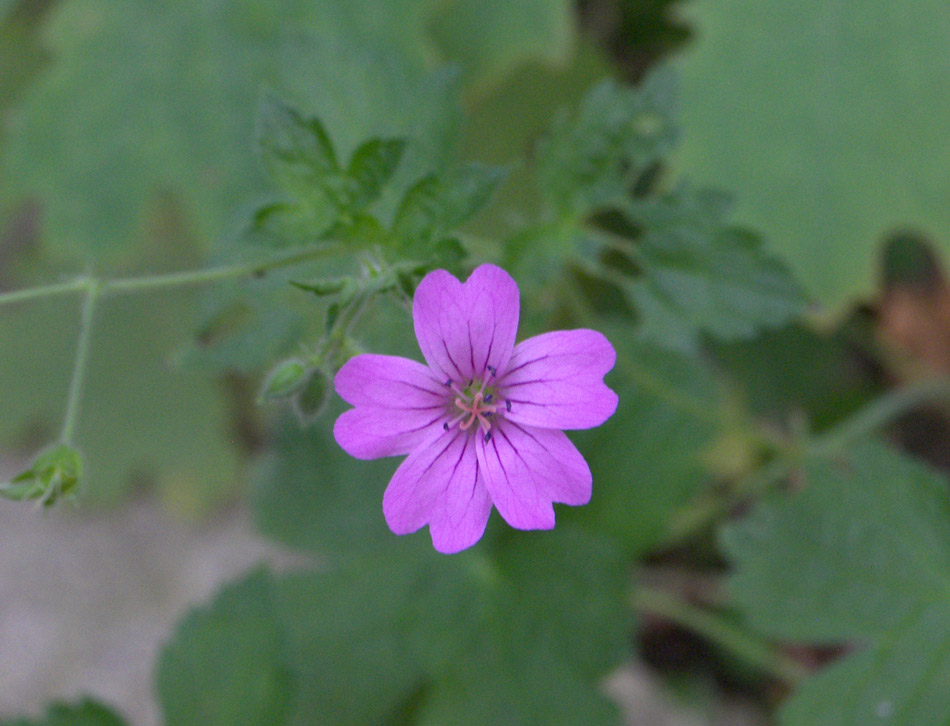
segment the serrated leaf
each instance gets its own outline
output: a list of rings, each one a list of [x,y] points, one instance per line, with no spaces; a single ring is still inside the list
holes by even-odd
[[[291,202],[272,202],[259,207],[252,215],[249,227],[245,235],[249,241],[273,248],[278,248],[309,243],[315,241],[319,235],[337,216],[335,211],[318,211],[299,203]]]
[[[50,706],[45,715],[38,719],[18,719],[10,721],[3,721],[1,726],[124,726],[126,722],[111,710],[105,706],[88,699],[75,705],[57,704]]]
[[[804,294],[781,262],[764,250],[761,241],[751,232],[729,226],[723,218],[724,204],[721,195],[704,190],[694,191],[682,189],[654,200],[632,200],[621,205],[627,220],[639,233],[635,241],[631,240],[629,254],[641,272],[625,287],[639,313],[642,334],[655,342],[673,347],[693,347],[702,332],[724,340],[750,337],[762,328],[779,326],[801,314],[805,308]]]
[[[174,637],[161,654],[157,670],[157,687],[166,722],[188,726],[192,724],[204,726],[258,726],[265,723],[277,726],[287,723],[296,688],[295,675],[287,658],[283,627],[276,613],[274,582],[265,571],[258,571],[241,581],[222,590],[208,607],[192,611],[178,626]]]
[[[783,711],[783,723],[796,726],[817,723],[864,724],[870,722],[906,726],[923,726],[940,722],[950,711],[950,499],[946,480],[928,468],[880,444],[866,443],[839,457],[807,462],[800,492],[775,496],[755,509],[749,518],[723,531],[722,546],[737,567],[729,585],[735,604],[755,628],[779,638],[826,644],[860,639],[859,649],[828,668],[794,694]]]
[[[301,217],[310,223],[309,238],[317,237],[337,219],[348,205],[348,180],[340,167],[331,141],[321,121],[316,117],[305,118],[295,109],[271,94],[264,94],[257,115],[257,145],[262,162],[270,177],[277,182],[296,204],[266,207],[255,214],[255,225],[259,225],[276,214],[287,215],[289,211],[293,219]]]
[[[406,146],[406,141],[402,139],[372,139],[360,145],[354,152],[347,168],[347,174],[354,184],[354,189],[349,205],[352,210],[360,210],[378,198],[384,185],[389,181],[402,159]]]
[[[503,170],[474,163],[470,163],[443,175],[426,177],[409,189],[397,209],[392,226],[392,233],[397,247],[411,255],[431,254],[432,246],[470,218],[486,204],[504,175]]]
[[[265,166],[276,180],[287,185],[289,191],[298,197],[301,190],[306,191],[311,184],[340,171],[333,145],[321,121],[315,117],[305,118],[295,109],[271,93],[266,93],[262,97],[257,113],[256,128],[257,147]]]
[[[782,253],[811,294],[827,305],[840,305],[857,295],[867,297],[873,288],[882,233],[908,225],[934,235],[944,252],[949,250],[950,213],[943,199],[950,156],[950,143],[944,121],[950,113],[950,96],[931,92],[950,74],[950,56],[944,52],[950,32],[950,18],[940,0],[908,0],[897,13],[892,2],[876,0],[863,4],[861,13],[817,0],[790,4],[777,0],[702,1],[689,4],[688,18],[696,30],[696,41],[682,60],[684,142],[677,165],[692,178],[738,192],[740,220],[764,230],[772,250]]]
[[[299,104],[304,115],[318,110],[343,159],[364,139],[411,134],[397,186],[400,192],[444,163],[455,126],[454,86],[446,73],[426,75],[414,32],[395,38],[391,30],[421,20],[421,15],[396,5],[357,2],[315,3],[293,0],[278,7],[244,0],[217,6],[189,0],[161,9],[141,0],[131,0],[113,9],[108,3],[67,0],[59,5],[45,36],[56,61],[24,98],[12,122],[1,162],[6,194],[19,198],[35,195],[42,200],[50,250],[83,263],[94,257],[100,269],[115,268],[143,238],[143,224],[159,199],[171,196],[182,207],[188,232],[206,244],[219,236],[235,207],[261,192],[265,184],[251,150],[253,110],[263,84]]]
[[[586,94],[574,116],[562,113],[538,149],[537,176],[542,197],[561,215],[581,216],[592,209],[617,203],[629,194],[635,182],[647,168],[669,150],[676,135],[672,122],[674,88],[671,73],[664,69],[649,76],[640,88],[624,87],[609,79],[596,85]]]

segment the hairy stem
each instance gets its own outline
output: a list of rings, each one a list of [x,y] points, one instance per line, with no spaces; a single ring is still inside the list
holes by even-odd
[[[334,255],[344,250],[343,244],[332,244],[318,246],[257,262],[222,266],[206,269],[165,274],[101,280],[84,276],[66,282],[40,286],[0,294],[0,305],[29,301],[85,291],[93,282],[98,286],[98,295],[122,295],[215,282],[230,279],[260,275],[275,269],[292,266],[306,261]]]
[[[328,257],[343,251],[343,245],[322,245],[259,262],[222,266],[208,269],[158,275],[108,280],[102,283],[103,293],[111,295],[130,294],[155,290],[208,283],[231,279],[261,275],[271,270],[287,267],[322,257]]]
[[[87,287],[89,280],[85,276],[65,282],[46,285],[3,293],[0,293],[0,306],[4,305],[41,299],[83,291]]]
[[[85,295],[81,312],[81,318],[74,365],[69,391],[61,438],[62,443],[72,444],[76,426],[87,365],[95,311],[100,291],[100,283],[93,279],[86,279],[85,284]]]
[[[716,613],[697,606],[666,591],[642,586],[637,588],[631,597],[632,605],[640,612],[655,615],[688,629],[743,660],[747,663],[790,685],[796,684],[808,676],[809,672],[806,667],[785,655],[764,640],[742,629]]]

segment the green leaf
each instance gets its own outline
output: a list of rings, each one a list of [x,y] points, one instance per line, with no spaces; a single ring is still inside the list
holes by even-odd
[[[173,639],[161,654],[157,671],[157,687],[166,722],[183,725],[232,726],[270,724],[277,726],[287,723],[296,688],[293,671],[285,653],[285,634],[277,614],[275,584],[268,574],[261,570],[219,592],[210,606],[190,612],[178,626]]]
[[[10,721],[3,721],[1,726],[124,726],[125,721],[108,708],[91,700],[87,699],[76,705],[58,704],[51,705],[45,715],[39,719],[18,719]]]
[[[324,573],[291,575],[281,580],[278,612],[286,627],[286,640],[300,683],[289,725],[304,726],[315,723],[340,724],[385,723],[409,701],[424,682],[428,668],[458,653],[469,630],[464,621],[479,611],[477,590],[473,589],[463,561],[449,560],[431,552],[409,556],[364,557]]]
[[[395,468],[394,460],[359,461],[344,453],[332,436],[332,416],[328,416],[303,431],[296,422],[290,422],[282,428],[273,456],[263,461],[257,476],[254,497],[257,524],[263,533],[289,545],[322,553],[386,552],[393,544],[393,536],[386,526],[381,509],[382,493]],[[332,413],[338,412],[340,406],[333,406]]]
[[[485,716],[510,711],[517,715],[500,722],[529,723],[532,711],[545,723],[615,723],[614,710],[598,692],[595,684],[624,655],[630,612],[624,601],[627,579],[619,558],[609,542],[572,530],[556,533],[532,533],[507,544],[496,559],[477,549],[448,557],[394,539],[389,554],[355,557],[325,572],[291,575],[280,580],[278,613],[285,626],[284,640],[299,676],[292,724],[388,722],[387,717],[409,723],[496,723]],[[551,699],[550,683],[558,684],[559,697]],[[575,718],[586,712],[593,721]]]
[[[293,219],[303,214],[312,227],[308,230],[310,239],[316,238],[332,224],[347,206],[347,180],[337,161],[333,146],[323,125],[317,118],[304,118],[294,109],[271,94],[266,94],[262,99],[257,116],[257,146],[264,166],[271,178],[278,183],[289,196],[302,204],[303,210],[288,205],[264,207],[255,214],[255,226],[259,226],[276,214]]]
[[[360,145],[353,154],[347,169],[347,174],[354,184],[354,190],[348,206],[352,210],[360,210],[378,198],[385,184],[389,181],[403,157],[407,145],[404,139],[372,139]]]
[[[928,468],[880,444],[866,443],[837,458],[808,461],[798,493],[778,495],[756,508],[748,518],[722,532],[722,546],[737,568],[730,582],[734,602],[754,627],[777,638],[826,644],[859,639],[863,646],[805,683],[783,709],[783,723],[795,726],[817,723],[919,725],[938,723],[950,712],[950,497],[945,479]]]
[[[143,0],[132,0],[114,8],[102,1],[63,0],[50,21],[46,41],[56,60],[30,89],[12,120],[0,164],[6,194],[17,199],[37,195],[43,204],[49,251],[82,262],[92,259],[105,270],[127,261],[128,252],[151,233],[146,223],[159,200],[170,197],[183,210],[186,229],[205,246],[220,235],[236,207],[261,193],[264,183],[251,149],[253,112],[262,84],[294,102],[304,118],[317,110],[342,159],[364,140],[411,134],[393,198],[419,178],[438,169],[448,156],[456,118],[455,85],[446,73],[426,74],[415,34],[394,35],[393,28],[424,20],[399,4],[370,4],[354,0],[338,3],[313,3],[300,0],[264,6],[250,0],[210,5],[202,0],[185,0],[162,10]]]
[[[640,88],[628,88],[609,80],[597,84],[586,94],[575,114],[562,113],[554,122],[547,136],[538,148],[537,177],[542,197],[561,215],[581,217],[593,209],[621,202],[631,191],[638,178],[669,149],[676,135],[671,119],[673,111],[673,85],[671,73],[666,69],[649,75]]]
[[[485,205],[504,176],[503,170],[474,163],[470,163],[443,175],[426,177],[410,188],[398,207],[392,226],[392,235],[400,249],[411,255],[430,255],[433,246],[449,233],[468,220]]]
[[[805,299],[801,290],[782,264],[763,249],[761,241],[750,231],[728,226],[723,217],[726,206],[723,195],[707,190],[694,191],[683,189],[655,199],[629,201],[622,205],[628,223],[634,227],[635,241],[616,243],[629,249],[627,254],[641,273],[624,286],[639,315],[642,334],[655,342],[673,347],[695,347],[700,332],[725,340],[750,337],[763,327],[778,327],[799,315],[805,310]]]
[[[718,386],[709,368],[698,359],[636,340],[616,326],[604,330],[619,352],[616,371],[608,380],[620,397],[618,411],[607,423],[593,431],[571,434],[590,465],[593,476],[593,496],[590,504],[564,513],[568,520],[592,531],[610,535],[633,555],[653,550],[667,538],[675,515],[702,489],[709,477],[701,460],[719,430],[715,417],[719,405]]]
[[[856,14],[847,7],[814,0],[791,4],[777,0],[701,1],[688,6],[697,40],[682,62],[684,144],[678,166],[693,179],[734,190],[740,199],[739,218],[763,230],[772,248],[786,258],[809,292],[828,305],[837,305],[871,292],[882,234],[893,228],[911,226],[935,236],[944,251],[949,251],[950,209],[944,202],[945,172],[950,164],[950,141],[943,122],[950,114],[950,97],[932,92],[950,73],[950,58],[945,50],[950,31],[950,18],[940,0],[911,0],[898,7],[886,0],[871,0]]]
[[[466,81],[480,89],[496,84],[521,64],[532,61],[558,66],[565,64],[570,57],[576,33],[573,7],[569,0],[455,0],[445,5],[429,27],[439,47],[452,61],[461,64]]]

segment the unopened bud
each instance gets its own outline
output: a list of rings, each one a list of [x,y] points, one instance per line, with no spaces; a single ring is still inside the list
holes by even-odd
[[[314,369],[305,385],[297,391],[293,399],[294,409],[303,424],[312,423],[323,411],[331,397],[332,387],[329,376],[322,369]]]
[[[287,398],[302,388],[307,382],[308,366],[302,361],[296,358],[289,358],[275,365],[265,379],[258,400],[263,401]]]
[[[51,506],[61,499],[72,496],[80,480],[82,472],[82,463],[81,456],[75,448],[65,444],[60,444],[39,455],[30,468],[15,477],[9,482],[0,484],[0,496],[17,501],[34,500],[44,506]]]

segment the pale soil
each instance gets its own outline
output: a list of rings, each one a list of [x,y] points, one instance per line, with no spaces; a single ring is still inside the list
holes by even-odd
[[[73,700],[89,693],[123,713],[134,726],[157,726],[160,722],[152,690],[152,666],[175,624],[190,605],[206,602],[219,584],[234,579],[263,560],[279,568],[309,563],[266,542],[253,533],[245,512],[235,508],[199,524],[176,520],[150,499],[132,501],[108,513],[61,508],[48,513],[37,512],[31,506],[0,501],[0,685],[0,719],[39,712],[52,699]],[[618,671],[605,685],[605,690],[624,706],[629,726],[762,726],[755,714],[738,706],[719,706],[711,715],[673,705],[655,676],[642,666],[632,664]]]

